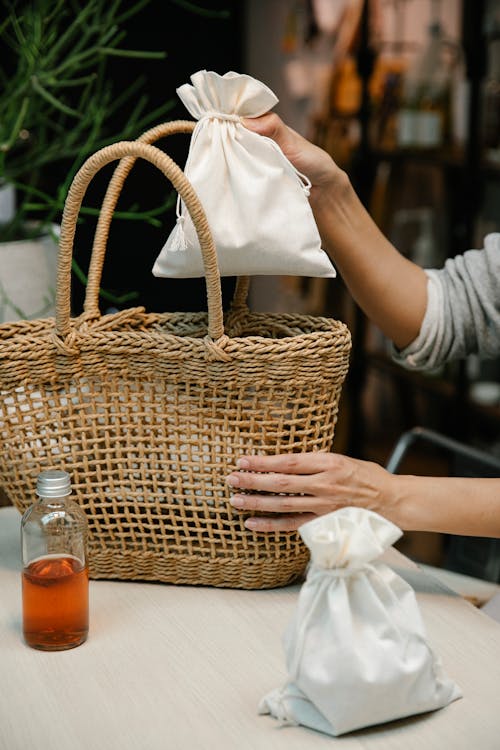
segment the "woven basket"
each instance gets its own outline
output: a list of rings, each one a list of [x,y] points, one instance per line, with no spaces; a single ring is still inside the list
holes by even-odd
[[[215,249],[203,209],[184,174],[170,158],[150,143],[165,134],[192,131],[194,123],[178,122],[156,127],[137,141],[112,144],[90,157],[77,174],[68,193],[62,221],[58,267],[56,318],[0,324],[0,483],[12,503],[22,512],[35,500],[34,490],[37,473],[48,468],[63,468],[72,475],[75,499],[84,509],[88,518],[90,575],[94,578],[132,579],[243,588],[264,588],[285,585],[302,575],[308,555],[296,532],[258,534],[244,528],[246,514],[231,508],[225,478],[243,452],[267,454],[331,449],[342,384],[348,369],[350,335],[345,325],[334,320],[289,314],[251,314],[246,305],[247,279],[239,279],[231,310],[223,321],[220,280]],[[138,156],[158,167],[179,192],[190,213],[201,244],[206,273],[208,313],[154,314],[137,307],[101,317],[98,309],[98,294],[109,224],[122,184]],[[99,219],[90,266],[84,313],[70,319],[70,285],[72,248],[78,212],[89,182],[101,167],[119,158]]]

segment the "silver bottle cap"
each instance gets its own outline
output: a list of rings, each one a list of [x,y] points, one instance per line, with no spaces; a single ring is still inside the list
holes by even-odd
[[[66,496],[71,493],[71,480],[70,476],[67,472],[59,470],[47,470],[38,475],[36,489],[36,494],[41,497],[48,498],[56,498]]]

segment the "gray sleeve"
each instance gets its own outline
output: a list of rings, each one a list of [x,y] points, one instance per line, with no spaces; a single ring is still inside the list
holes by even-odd
[[[447,361],[462,358],[469,354],[476,353],[483,358],[491,358],[500,355],[500,234],[490,234],[485,239],[483,250],[471,250],[446,262],[442,269],[426,271],[428,278],[428,297],[427,308],[419,335],[408,347],[400,351],[393,349],[393,358],[406,368],[427,370],[437,367]]]

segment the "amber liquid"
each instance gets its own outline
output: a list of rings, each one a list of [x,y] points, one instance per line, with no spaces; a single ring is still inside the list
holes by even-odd
[[[23,570],[22,579],[23,614],[23,632],[25,641],[29,646],[43,650],[61,650],[76,647],[85,641],[88,633],[88,570],[77,558],[69,556],[50,555],[34,561]]]

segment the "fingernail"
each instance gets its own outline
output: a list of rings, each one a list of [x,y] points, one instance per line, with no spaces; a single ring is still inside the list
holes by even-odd
[[[245,521],[244,524],[245,527],[250,530],[255,530],[257,526],[257,521],[256,523],[255,519],[250,518]]]
[[[239,509],[243,509],[245,506],[245,501],[243,497],[238,495],[234,495],[230,500],[230,504],[234,507]]]
[[[244,458],[241,458],[237,460],[236,464],[237,468],[242,469],[247,469],[250,467],[250,463],[248,459]]]
[[[230,474],[226,479],[227,484],[231,487],[238,487],[240,483],[240,480],[237,474]]]

